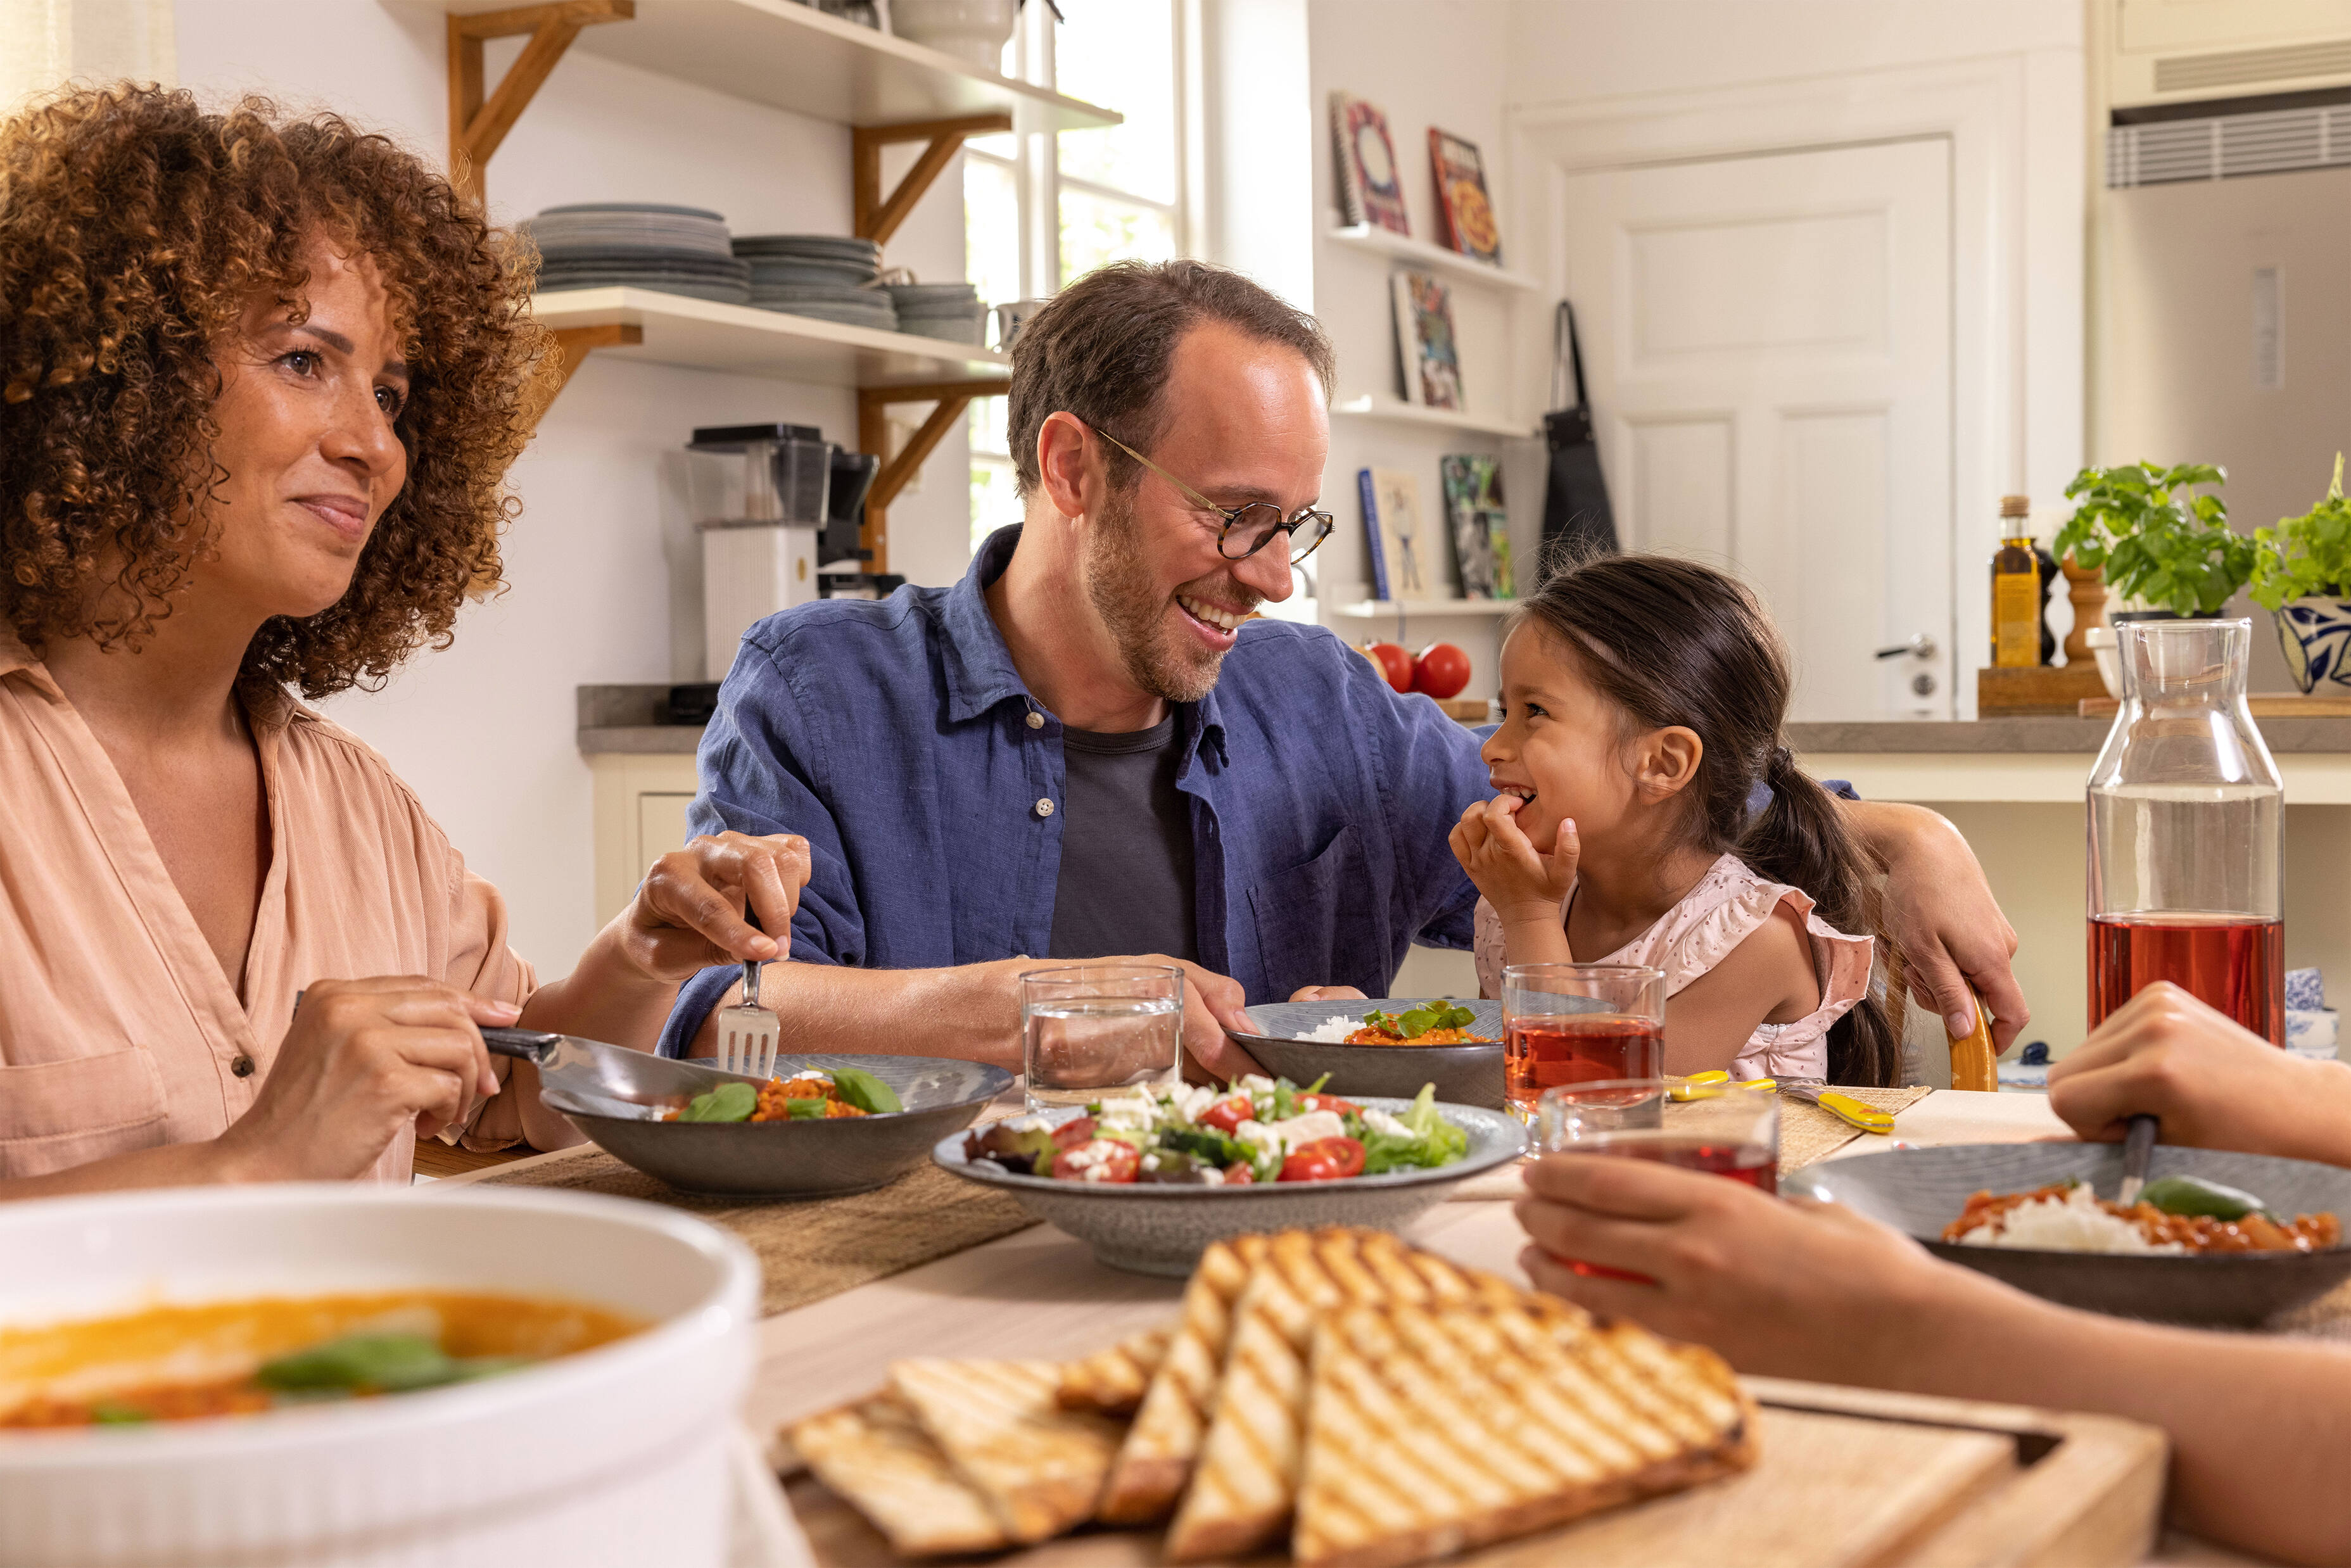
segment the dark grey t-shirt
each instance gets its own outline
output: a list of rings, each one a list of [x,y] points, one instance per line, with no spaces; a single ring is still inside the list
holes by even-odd
[[[1196,894],[1190,805],[1175,782],[1181,758],[1175,715],[1150,729],[1117,735],[1064,730],[1065,782],[1061,850],[1049,956],[1063,960],[1155,953],[1196,961]]]

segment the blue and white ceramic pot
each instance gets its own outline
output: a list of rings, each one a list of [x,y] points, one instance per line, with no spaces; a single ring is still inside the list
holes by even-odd
[[[2351,601],[2323,597],[2307,597],[2290,601],[2273,613],[2285,661],[2300,690],[2306,694],[2317,691],[2337,695],[2351,695]]]

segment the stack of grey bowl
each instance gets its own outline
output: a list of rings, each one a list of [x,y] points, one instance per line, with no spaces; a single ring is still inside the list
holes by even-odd
[[[748,301],[750,267],[733,254],[729,233],[722,214],[702,209],[653,204],[606,203],[550,207],[524,225],[540,251],[538,288],[548,291],[612,287],[632,287],[738,305]]]
[[[750,268],[750,303],[758,308],[883,330],[897,330],[898,325],[891,296],[873,285],[880,267],[881,247],[874,240],[817,234],[741,236],[734,240],[734,254]]]
[[[979,347],[984,340],[985,309],[973,285],[959,282],[893,284],[886,286],[893,301],[901,332]]]

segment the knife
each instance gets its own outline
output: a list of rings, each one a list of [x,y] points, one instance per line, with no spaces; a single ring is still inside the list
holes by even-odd
[[[1817,1081],[1779,1080],[1777,1088],[1782,1095],[1813,1103],[1866,1133],[1889,1136],[1895,1130],[1895,1114],[1843,1093],[1828,1089]]]
[[[2145,1185],[2152,1151],[2159,1132],[2159,1119],[2153,1114],[2140,1113],[2129,1116],[2125,1142],[2124,1173],[2117,1195],[2117,1206],[2127,1209],[2137,1202]]]
[[[479,1030],[489,1051],[533,1063],[549,1085],[574,1093],[586,1093],[658,1106],[681,1097],[690,1097],[728,1082],[757,1082],[695,1061],[663,1058],[651,1052],[564,1034],[512,1028],[484,1027]]]

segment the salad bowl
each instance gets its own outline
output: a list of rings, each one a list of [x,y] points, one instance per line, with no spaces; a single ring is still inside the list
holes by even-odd
[[[1221,1186],[1091,1182],[1015,1173],[991,1160],[969,1156],[963,1134],[942,1139],[932,1151],[933,1162],[958,1176],[1009,1193],[1031,1214],[1085,1242],[1101,1263],[1124,1270],[1171,1277],[1188,1276],[1209,1244],[1240,1234],[1338,1225],[1397,1230],[1439,1202],[1461,1181],[1520,1157],[1525,1142],[1521,1126],[1503,1112],[1438,1102],[1434,1113],[1467,1135],[1465,1155],[1450,1164],[1327,1180]],[[1416,1107],[1409,1098],[1350,1096],[1357,1105],[1402,1117]],[[1056,1127],[1081,1113],[1045,1113],[1042,1121]]]
[[[917,1166],[937,1140],[970,1124],[987,1103],[1011,1085],[1012,1076],[1002,1068],[967,1061],[910,1056],[778,1055],[774,1072],[781,1079],[807,1070],[862,1069],[888,1085],[904,1104],[904,1112],[835,1119],[784,1122],[679,1122],[662,1118],[685,1103],[684,1093],[664,1081],[637,1094],[625,1085],[542,1087],[542,1098],[614,1157],[681,1190],[698,1193],[796,1197],[842,1195],[880,1187]],[[713,1071],[697,1076],[697,1085],[754,1081]],[[659,1069],[679,1066],[645,1055],[648,1086]]]

